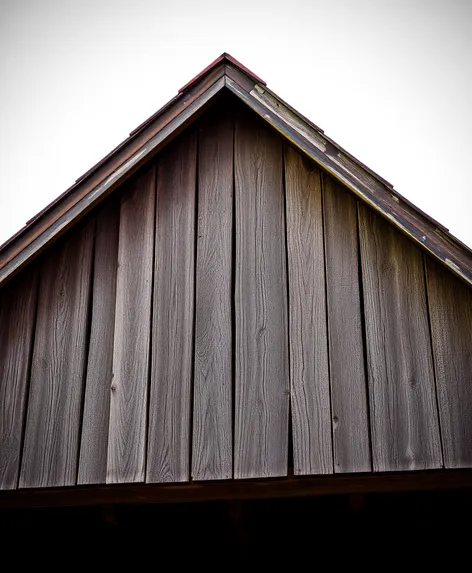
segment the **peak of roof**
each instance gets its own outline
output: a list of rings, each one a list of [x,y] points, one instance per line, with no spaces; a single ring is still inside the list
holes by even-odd
[[[226,62],[230,63],[234,66],[242,71],[247,75],[251,77],[257,82],[265,86],[267,83],[251,71],[241,63],[229,54],[225,52],[217,58],[210,64],[205,68],[196,76],[184,85],[178,92],[179,94],[189,89],[197,82],[207,75],[219,64],[223,62],[226,63]]]
[[[229,91],[265,121],[301,152],[342,183],[359,198],[383,216],[418,245],[432,255],[468,284],[472,286],[472,251],[449,233],[447,229],[416,207],[394,190],[392,185],[371,170],[331,139],[318,127],[269,90],[264,81],[229,54],[224,53],[179,90],[178,94],[132,132],[130,136],[81,177],[67,190],[26,224],[23,228],[0,247],[0,285],[14,275],[128,178],[210,105],[216,96],[224,90]]]

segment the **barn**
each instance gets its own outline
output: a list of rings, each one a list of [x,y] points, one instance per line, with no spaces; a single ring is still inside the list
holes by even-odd
[[[303,564],[314,555],[340,564],[339,548],[369,544],[372,560],[377,550],[393,554],[403,545],[401,563],[413,557],[434,564],[440,554],[466,555],[472,492],[472,251],[270,90],[263,80],[225,53],[179,90],[178,94],[0,248],[0,532],[4,540],[60,539],[80,558],[92,550],[109,562],[168,553],[179,565],[188,560],[227,569],[234,565]],[[63,564],[59,547],[34,558]],[[349,559],[365,564],[365,549],[348,552]]]

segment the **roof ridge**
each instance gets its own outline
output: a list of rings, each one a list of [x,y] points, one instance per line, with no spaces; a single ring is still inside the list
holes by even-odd
[[[248,76],[255,80],[259,83],[265,86],[268,84],[245,66],[235,58],[228,53],[224,52],[206,67],[198,74],[178,90],[178,95],[187,90],[191,87],[198,81],[208,74],[219,64],[226,61],[232,64],[238,68],[242,71]]]

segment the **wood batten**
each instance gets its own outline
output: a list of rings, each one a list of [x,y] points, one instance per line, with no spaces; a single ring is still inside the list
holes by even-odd
[[[88,345],[87,332],[94,225],[93,220],[69,237],[45,256],[41,269],[38,305],[25,438],[19,487],[47,487],[76,484],[78,452],[81,422],[82,392]]]
[[[192,480],[227,479],[232,477],[232,328],[231,320],[232,290],[232,230],[233,206],[233,118],[225,116],[217,117],[213,121],[203,125],[199,130],[198,159],[198,225],[197,235],[195,351],[192,456]]]
[[[355,198],[330,176],[323,176],[323,194],[328,320],[333,442],[334,456],[334,470],[338,473],[371,471],[371,463],[367,395],[367,385],[364,361],[363,326],[360,290],[360,276],[358,246],[357,204]]]
[[[151,301],[153,262],[154,211],[156,176],[155,167],[151,165],[148,169],[138,176],[125,191],[122,197],[120,214],[117,281],[113,357],[113,377],[109,385],[110,399],[110,413],[107,458],[107,483],[133,482],[144,481],[147,397],[151,316]]]
[[[94,262],[94,271],[92,287],[92,305],[89,349],[86,381],[78,478],[78,484],[106,483],[110,400],[110,388],[112,384],[116,293],[116,285],[118,254],[119,222],[119,201],[110,203],[97,215]]]
[[[434,382],[434,376],[422,254],[417,247],[367,207],[359,204],[359,219],[369,386],[371,421],[373,465],[375,471],[392,471],[437,468],[442,466],[442,459]]]
[[[152,356],[146,482],[177,482],[189,480],[191,392],[194,333],[194,293],[196,172],[197,142],[195,130],[191,130],[182,135],[175,144],[166,149],[159,158],[156,209],[156,219],[152,331]]]
[[[0,363],[0,489],[16,489],[18,481],[20,459],[31,358],[31,351],[33,343],[37,297],[38,274],[36,269],[32,269],[28,275],[19,276],[16,282],[2,291],[0,301],[0,348],[2,352],[2,359]]]
[[[327,336],[322,203],[320,170],[312,163],[307,161],[290,146],[285,146],[285,172],[288,268],[290,362],[293,450],[295,475],[332,473],[333,469]]]
[[[426,257],[427,284],[438,398],[441,430],[445,467],[451,468],[472,467],[472,291],[430,257]]]
[[[235,121],[235,205],[236,209],[235,310],[235,399],[234,478],[273,477],[287,475],[289,391],[285,233],[282,161],[282,140],[260,122],[251,120],[244,114]]]

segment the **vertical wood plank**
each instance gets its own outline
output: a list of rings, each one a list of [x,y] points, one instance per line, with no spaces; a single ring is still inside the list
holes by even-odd
[[[233,120],[228,116],[215,119],[211,124],[205,123],[199,131],[198,220],[196,274],[195,345],[192,475],[193,480],[228,479],[232,477],[232,434],[231,303],[232,241],[233,165]]]
[[[0,364],[0,489],[16,489],[18,481],[20,454],[28,379],[35,323],[35,313],[37,298],[37,273],[35,269],[28,268],[26,272],[13,280],[11,284],[0,291],[0,348],[2,354]]]
[[[113,377],[111,385],[109,430],[107,460],[107,483],[132,482],[144,481],[145,463],[145,451],[150,333],[153,256],[155,184],[156,178],[155,166],[152,166],[133,181],[122,197],[120,215],[114,339],[113,364]]]
[[[308,162],[288,144],[285,148],[285,164],[287,231],[290,330],[290,366],[294,471],[295,475],[333,473],[331,430],[326,309],[322,203],[321,190],[321,174],[314,164]]]
[[[359,205],[359,217],[368,368],[373,465],[375,471],[414,470],[441,467],[442,460],[435,393],[431,345],[428,320],[422,254],[417,247],[367,207]]]
[[[86,364],[88,315],[94,223],[92,222],[65,239],[46,255],[41,271],[36,330],[34,346],[23,458],[19,487],[46,487],[76,484],[78,450],[79,446],[84,373]]]
[[[234,478],[247,478],[281,476],[287,473],[289,390],[287,316],[286,261],[281,139],[258,120],[241,115],[235,123],[235,195],[236,203],[235,328],[235,410]]]
[[[119,203],[115,202],[108,205],[97,215],[94,262],[94,273],[92,287],[92,308],[89,353],[88,357],[80,455],[78,477],[78,484],[106,483],[106,479],[110,402],[110,388],[112,380],[113,351],[116,295],[116,283],[118,256]]]
[[[167,148],[159,159],[156,213],[155,271],[154,282],[151,390],[149,412],[147,482],[176,482],[189,480],[190,442],[191,425],[190,420],[193,347],[194,305],[196,158],[196,134],[192,131],[182,135],[171,147]]]
[[[357,208],[356,200],[331,177],[325,176],[323,180],[323,194],[325,238],[329,347],[334,463],[335,472],[345,473],[352,472],[366,472],[371,470],[371,464],[367,402],[367,383],[364,362],[364,352],[360,295],[360,271],[358,261],[358,241]]]
[[[451,468],[472,467],[472,290],[455,277],[431,258],[426,257],[428,295],[437,386],[441,431],[445,466]]]

